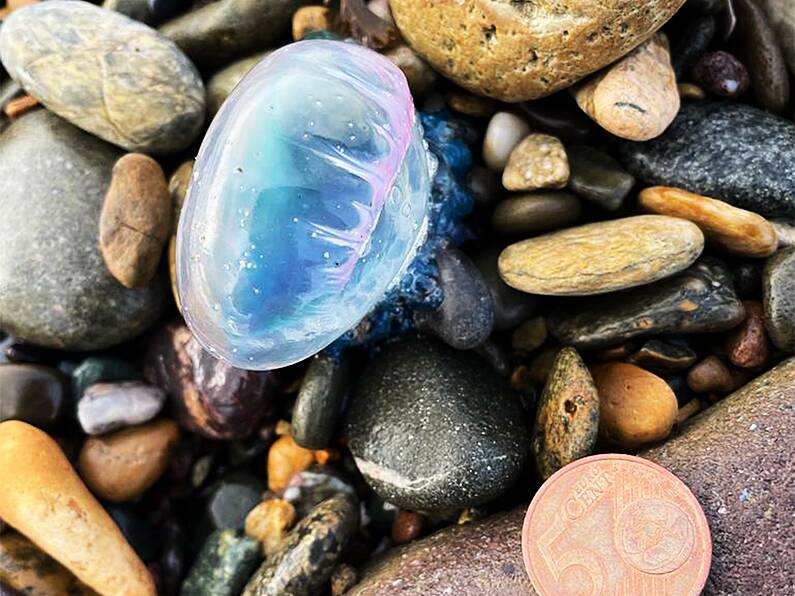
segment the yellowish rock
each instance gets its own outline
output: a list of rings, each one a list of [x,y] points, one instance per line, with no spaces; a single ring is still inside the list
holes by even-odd
[[[307,469],[315,463],[315,453],[298,445],[290,435],[283,435],[270,446],[267,460],[268,488],[274,492],[279,492],[285,489],[293,476]]]
[[[292,20],[292,35],[294,41],[299,41],[307,34],[313,31],[329,31],[332,27],[332,16],[328,7],[316,5],[310,6],[303,6],[299,8],[294,12]]]
[[[266,557],[278,550],[288,531],[294,524],[296,520],[296,512],[294,506],[288,501],[281,499],[268,499],[263,501],[247,514],[244,527],[246,535],[260,542],[264,553]]]
[[[692,264],[703,250],[704,236],[696,225],[683,219],[657,215],[643,215],[588,224],[533,238],[510,245],[499,255],[498,266],[500,275],[505,282],[516,289],[532,294],[551,295],[588,295],[605,293],[650,283],[677,273]]]
[[[701,229],[706,239],[707,243],[735,255],[754,257],[764,257],[773,254],[778,248],[777,234],[772,224],[758,214],[733,206],[721,201],[685,191],[677,188],[658,186],[644,189],[639,195],[639,206],[646,212],[677,217],[691,221]]]
[[[153,579],[143,563],[129,545],[114,522],[81,481],[59,447],[47,434],[28,424],[17,421],[7,421],[0,424],[0,517],[73,573],[77,578],[103,596],[156,596]]]
[[[569,177],[569,166],[567,156],[563,144],[556,137],[539,133],[533,133],[526,137],[512,150],[502,176],[503,186],[509,190],[533,190],[545,188],[561,188],[565,186]]]
[[[659,136],[672,122],[680,108],[680,99],[675,76],[670,59],[667,38],[662,34],[658,34],[620,60],[577,87],[574,93],[578,105],[604,129],[622,138],[638,141],[648,140]]]

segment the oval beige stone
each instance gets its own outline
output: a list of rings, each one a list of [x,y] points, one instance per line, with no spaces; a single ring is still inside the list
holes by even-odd
[[[391,0],[390,4],[395,21],[406,41],[438,71],[473,92],[511,102],[517,102],[548,95],[569,86],[583,77],[616,60],[647,39],[679,9],[685,0],[573,0],[569,2],[515,2],[508,0],[445,0],[434,2],[423,0]]]
[[[671,187],[658,186],[644,189],[640,192],[638,202],[642,210],[652,213],[677,217],[691,221],[701,229],[708,243],[732,254],[753,257],[764,257],[773,254],[778,249],[778,240],[776,231],[771,223],[758,214],[733,206],[725,202]]]
[[[682,219],[656,215],[643,215],[589,224],[522,241],[508,246],[500,255],[498,265],[501,277],[510,286],[528,293],[546,295],[588,295],[605,293],[650,283],[677,273],[692,264],[703,250],[704,237],[697,225]]]
[[[111,518],[84,485],[57,444],[45,433],[23,422],[7,421],[0,424],[0,517],[73,573],[80,580],[103,596],[156,596],[156,590],[152,577]]]

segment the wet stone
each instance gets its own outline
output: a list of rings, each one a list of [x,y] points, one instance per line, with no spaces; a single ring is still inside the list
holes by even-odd
[[[715,356],[709,356],[688,370],[687,383],[689,387],[693,392],[701,394],[708,393],[727,393],[731,391],[736,387],[731,373],[722,361]]]
[[[694,364],[697,358],[696,352],[683,343],[674,343],[656,339],[652,339],[644,343],[639,350],[630,356],[626,361],[655,373],[672,373],[684,371]]]
[[[348,365],[337,357],[321,354],[312,358],[306,372],[293,409],[292,418],[292,433],[295,440],[300,446],[311,449],[321,449],[329,446],[333,438],[336,429],[348,383]]]
[[[563,344],[585,349],[604,347],[630,339],[654,335],[711,332],[730,329],[742,322],[745,309],[734,292],[729,271],[723,263],[713,258],[705,258],[681,274],[645,287],[609,296],[572,301],[554,310],[548,320],[549,331]]]
[[[458,349],[471,349],[486,340],[494,327],[494,307],[489,289],[479,270],[465,254],[456,249],[448,248],[436,257],[439,274],[439,283],[444,295],[442,303],[436,311],[418,311],[414,316],[419,328],[431,331],[451,347]]]
[[[88,435],[100,434],[147,422],[152,419],[160,412],[166,399],[166,393],[161,389],[136,381],[115,383],[99,383],[89,386],[77,403],[77,417],[83,431]]]
[[[633,188],[635,181],[634,177],[623,169],[619,163],[609,155],[595,148],[583,145],[574,145],[566,148],[570,169],[568,188],[577,195],[597,205],[607,211],[614,211],[621,207],[625,199]]]
[[[249,581],[242,596],[263,596],[282,593],[297,596],[311,596],[318,593],[327,583],[348,543],[356,532],[359,520],[358,503],[348,495],[339,495],[322,502],[316,507],[289,533],[280,549],[266,560]]]
[[[766,362],[769,351],[768,340],[764,322],[764,310],[761,303],[754,301],[745,301],[744,305],[746,313],[746,320],[728,335],[725,346],[729,361],[736,366],[753,369],[761,366]]]
[[[220,480],[213,488],[207,500],[206,509],[206,515],[212,529],[244,529],[246,515],[261,501],[261,495],[266,488],[263,482],[254,476],[246,472],[236,472],[228,475]]]
[[[510,236],[528,235],[568,226],[575,223],[580,217],[582,210],[581,204],[577,197],[565,192],[540,192],[512,196],[499,202],[492,215],[492,228],[501,235]]]
[[[765,325],[772,342],[779,349],[789,353],[795,352],[795,248],[789,247],[781,250],[766,261],[763,276],[763,300],[765,316]]]
[[[207,539],[181,587],[180,596],[238,596],[261,558],[259,543],[234,529],[220,529],[212,533]]]
[[[500,276],[498,268],[498,258],[501,250],[496,246],[490,246],[474,256],[473,261],[481,273],[488,287],[491,297],[494,310],[494,328],[498,330],[511,329],[527,319],[534,311],[538,302],[538,298],[516,290],[507,285]]]
[[[73,396],[77,399],[84,395],[89,386],[99,383],[108,383],[120,381],[132,381],[141,379],[141,373],[125,361],[117,358],[104,356],[92,356],[82,361],[71,373],[71,386]]]
[[[370,364],[359,380],[348,408],[346,428],[350,448],[359,470],[373,490],[383,498],[405,509],[423,511],[453,509],[490,501],[510,487],[521,472],[526,455],[527,432],[519,402],[477,356],[452,350],[438,343],[410,340],[389,346]],[[407,435],[414,438],[406,443]]]
[[[599,420],[599,397],[589,371],[574,348],[565,348],[557,354],[539,402],[534,426],[531,435],[531,446],[537,469],[542,479],[548,478],[559,469],[577,459],[591,454],[596,443]]]
[[[731,204],[767,217],[795,215],[795,145],[791,142],[795,132],[795,124],[753,107],[738,103],[708,102],[685,103],[673,123],[661,137],[644,143],[620,142],[618,146],[620,160],[631,173],[646,184],[672,186],[705,196],[719,198]]]
[[[7,420],[20,420],[44,429],[52,428],[59,420],[68,391],[64,377],[54,368],[30,364],[0,364],[0,422]]]

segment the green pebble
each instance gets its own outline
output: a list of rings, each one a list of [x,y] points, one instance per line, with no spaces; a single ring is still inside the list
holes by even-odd
[[[260,560],[260,543],[233,529],[214,531],[205,543],[181,588],[180,596],[238,596]]]
[[[141,374],[127,362],[113,357],[88,357],[72,373],[72,388],[74,399],[80,399],[87,388],[95,383],[106,382],[138,380],[142,378]]]

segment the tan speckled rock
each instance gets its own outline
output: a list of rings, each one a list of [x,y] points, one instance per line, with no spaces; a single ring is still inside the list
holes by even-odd
[[[662,34],[658,34],[617,62],[583,83],[574,92],[578,105],[604,129],[622,138],[638,141],[643,141],[659,136],[672,122],[680,108],[680,98],[669,54],[667,38]]]
[[[17,11],[4,23],[0,37],[0,56],[8,72],[30,94],[52,111],[79,127],[105,140],[129,150],[147,153],[169,153],[184,149],[195,139],[204,123],[205,109],[204,88],[196,68],[174,44],[150,28],[123,15],[77,0],[53,0],[29,6]]]
[[[118,160],[114,166],[110,185],[105,197],[99,223],[100,249],[105,263],[112,275],[127,288],[146,287],[155,275],[165,244],[169,237],[172,225],[171,220],[173,210],[166,180],[159,164],[149,156],[131,152]]]
[[[778,246],[777,234],[772,224],[758,214],[733,206],[721,201],[685,191],[677,188],[659,186],[644,189],[640,192],[638,201],[640,208],[646,212],[682,218],[693,222],[702,230],[708,243],[730,253],[742,256],[757,257],[769,256],[775,252]]]
[[[565,348],[558,353],[540,399],[536,414],[535,424],[532,433],[531,445],[538,472],[543,479],[548,478],[558,470],[573,461],[591,454],[596,443],[599,420],[599,397],[590,373],[575,349]]]
[[[599,294],[646,284],[677,273],[692,264],[702,251],[704,243],[703,234],[696,225],[683,219],[654,215],[645,215],[589,224],[534,238],[510,245],[501,253],[498,263],[500,275],[507,284],[526,293],[549,295],[584,295]]]
[[[80,580],[103,596],[156,596],[156,591],[152,577],[113,521],[81,481],[57,444],[45,433],[23,422],[7,421],[0,424],[0,505],[0,517],[77,576]]]
[[[149,423],[98,436],[90,436],[84,444],[79,456],[78,464],[81,476],[94,493],[104,499],[116,502],[129,501],[140,495],[155,483],[165,470],[170,458],[172,448],[180,437],[177,425],[171,419],[160,419]]]
[[[544,188],[561,188],[565,186],[569,177],[569,167],[566,152],[560,140],[552,136],[539,133],[533,133],[524,138],[511,152],[502,177],[503,186],[509,190],[532,190]]]
[[[634,365],[620,362],[613,362],[593,367],[592,372],[600,402],[599,439],[607,445],[627,449],[634,449],[664,439],[670,434],[678,412],[678,404],[675,394],[663,379]]]
[[[391,0],[390,4],[394,18],[404,38],[441,73],[473,92],[513,102],[537,98],[567,87],[588,74],[614,61],[651,36],[683,4],[683,0],[576,0],[569,2],[520,2],[485,0],[427,2],[423,0]]]

